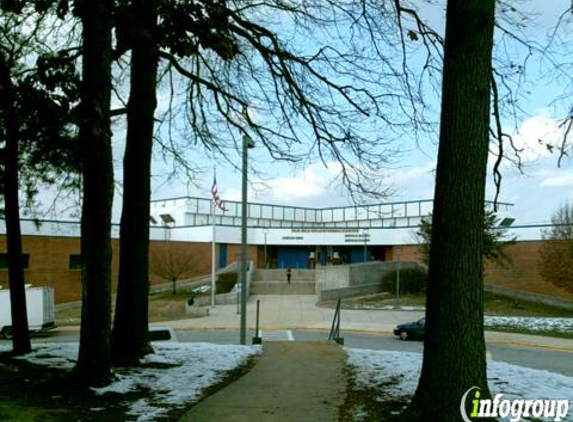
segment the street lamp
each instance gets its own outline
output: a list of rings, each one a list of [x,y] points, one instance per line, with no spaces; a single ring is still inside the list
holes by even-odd
[[[242,188],[241,219],[241,266],[240,270],[241,280],[241,304],[240,327],[240,345],[246,345],[246,332],[247,320],[246,316],[247,308],[247,262],[248,258],[247,241],[247,184],[248,162],[248,148],[254,148],[254,143],[252,139],[245,134],[242,139]]]
[[[403,247],[399,246],[396,248],[397,254],[397,262],[396,283],[396,297],[398,301],[400,298],[400,279],[401,259],[402,248]]]
[[[264,266],[263,264],[264,269],[265,281],[267,281],[267,271],[268,267],[267,250],[267,240],[268,228],[264,228]]]
[[[368,237],[368,233],[367,229],[363,229],[364,245],[364,260],[363,258],[364,263],[368,262],[367,255],[367,247]]]
[[[165,241],[170,240],[170,232],[167,230],[170,228],[170,224],[171,224],[175,223],[175,219],[169,214],[161,214],[160,217],[163,223],[164,231],[164,239]]]

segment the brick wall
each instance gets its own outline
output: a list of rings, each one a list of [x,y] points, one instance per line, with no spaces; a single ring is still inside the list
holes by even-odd
[[[81,299],[81,273],[79,269],[69,269],[70,254],[80,254],[80,239],[71,237],[23,236],[23,253],[30,255],[29,262],[29,269],[25,270],[25,283],[37,286],[55,287],[56,303],[63,303],[77,301]],[[188,255],[194,262],[193,268],[183,275],[187,278],[210,273],[211,269],[211,243],[171,242],[169,246],[174,256]],[[119,263],[119,240],[112,240],[113,256],[112,266],[113,288],[116,289]],[[240,251],[240,245],[228,245],[227,263],[231,263]],[[0,269],[0,286],[8,288],[8,269]],[[150,254],[154,249],[165,250],[168,242],[160,241],[152,241],[150,245]],[[0,253],[6,253],[6,235],[0,235]],[[151,284],[167,283],[161,277],[151,274],[150,279]],[[249,249],[249,258],[257,261],[257,249],[252,245]]]
[[[493,262],[486,261],[484,268],[485,283],[499,287],[544,295],[553,296],[568,299],[573,299],[573,295],[562,289],[556,287],[552,284],[545,281],[540,275],[538,270],[539,254],[539,247],[543,241],[523,241],[507,247],[506,252],[511,258],[511,263],[506,267],[502,267]],[[420,260],[420,249],[418,245],[406,245],[402,247],[401,259],[405,261],[416,261]],[[388,255],[390,260],[396,259],[397,256],[396,247],[392,247],[392,251]]]
[[[150,261],[167,258],[171,254],[175,261],[188,259],[190,262],[189,269],[180,278],[190,278],[199,275],[204,275],[211,272],[211,243],[174,242],[156,241],[150,241]],[[153,268],[151,268],[150,280],[151,284],[159,284],[168,282],[169,281],[154,273]],[[158,252],[154,257],[154,251]]]
[[[562,289],[556,287],[552,284],[547,282],[540,276],[538,268],[539,259],[539,248],[543,241],[523,241],[507,247],[506,251],[513,261],[505,268],[490,262],[486,263],[485,270],[485,282],[489,284],[495,285],[506,288],[539,294],[560,297],[566,299],[573,299],[573,294],[569,293]]]
[[[69,255],[80,253],[80,242],[79,238],[65,237],[23,236],[23,252],[30,255],[29,269],[25,270],[25,281],[29,284],[54,287],[56,292],[56,303],[62,303],[80,300],[81,291],[80,270],[69,269]],[[486,263],[485,268],[486,283],[506,288],[545,295],[555,296],[567,299],[573,299],[573,295],[544,281],[539,274],[537,267],[539,256],[538,252],[541,241],[518,242],[508,247],[507,252],[513,259],[513,265],[503,268],[491,263]],[[172,242],[169,247],[177,254],[188,254],[195,262],[195,267],[184,276],[190,277],[211,273],[211,243]],[[406,245],[402,247],[401,259],[407,261],[419,261],[419,245]],[[118,240],[113,240],[113,270],[114,290],[116,286],[118,268]],[[227,247],[227,262],[232,264],[240,255],[240,245],[230,244]],[[249,246],[248,253],[249,259],[257,262],[263,253],[261,247]],[[0,285],[8,287],[8,270],[0,268]],[[397,257],[396,247],[388,247],[386,256],[389,261]],[[6,253],[6,237],[0,234],[0,253]],[[167,248],[165,241],[151,241],[151,248]],[[165,283],[166,281],[152,274],[150,280],[152,284]]]
[[[80,239],[76,238],[66,237],[22,236],[23,253],[29,254],[29,269],[25,270],[25,283],[37,286],[55,287],[56,303],[70,302],[79,300],[81,292],[81,273],[79,269],[69,269],[69,254],[80,254]],[[8,287],[8,269],[0,269],[0,285]],[[6,253],[6,237],[2,235],[0,239],[0,253]],[[113,279],[117,280],[117,260],[113,262]],[[118,253],[117,241],[113,241],[114,256]]]
[[[227,244],[227,263],[229,264],[240,259],[241,255],[241,244]],[[256,264],[258,261],[258,250],[257,246],[253,245],[249,245],[247,255],[248,255],[248,259],[254,261]]]
[[[405,261],[421,261],[420,245],[415,244],[413,245],[393,246],[387,247],[386,254],[386,260],[390,261],[399,259]],[[401,248],[401,251],[398,251],[398,248]]]

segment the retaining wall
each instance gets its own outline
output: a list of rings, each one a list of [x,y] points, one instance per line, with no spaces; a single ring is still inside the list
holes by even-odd
[[[215,305],[236,304],[240,301],[240,293],[236,291],[231,291],[231,292],[215,295]],[[252,261],[249,261],[247,269],[247,296],[251,294],[253,275],[254,271],[253,268],[254,266]],[[205,296],[199,296],[195,298],[194,303],[192,307],[202,307],[211,305],[211,297],[210,294]],[[234,263],[218,273],[235,271],[239,271],[240,269],[238,264]],[[239,277],[238,283],[240,283],[240,274]],[[210,275],[209,277],[209,284],[210,282]]]
[[[287,294],[296,295],[301,295],[306,294],[315,295],[315,282],[292,282],[289,284],[286,282],[255,282],[251,284],[251,294],[256,295],[289,295]]]
[[[319,299],[321,302],[326,301],[331,301],[336,300],[339,298],[346,298],[351,297],[362,296],[379,293],[385,291],[384,287],[379,283],[375,284],[370,284],[358,286],[347,287],[332,289],[324,290],[320,291],[320,295]]]
[[[237,292],[228,292],[230,293],[219,294],[215,295],[215,304],[218,305],[233,304],[237,304],[239,295]],[[211,298],[208,294],[207,296],[200,296],[195,298],[193,306],[196,307],[211,306]]]
[[[339,297],[347,297],[364,295],[378,293],[384,291],[388,291],[392,286],[383,284],[383,279],[386,274],[394,272],[399,268],[404,269],[425,267],[418,262],[406,261],[376,261],[371,263],[354,264],[342,266],[323,267],[317,270],[317,276],[316,291],[319,296],[319,301],[333,300]]]
[[[266,282],[271,281],[282,281],[287,282],[286,269],[257,269],[254,271],[253,280],[256,281],[262,281]],[[291,281],[295,282],[315,282],[315,271],[307,269],[299,269],[291,268]]]

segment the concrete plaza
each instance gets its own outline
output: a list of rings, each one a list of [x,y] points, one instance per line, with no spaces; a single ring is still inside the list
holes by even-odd
[[[330,330],[334,315],[336,310],[317,306],[317,295],[254,295],[249,298],[247,310],[247,328],[254,331],[256,323],[256,303],[260,300],[260,329],[264,331],[277,330]],[[341,331],[343,336],[345,331],[385,334],[392,334],[392,330],[397,324],[414,321],[424,316],[424,311],[416,310],[352,310],[342,309],[341,314]],[[240,317],[237,305],[218,305],[214,308],[210,308],[210,316],[159,323],[157,325],[168,325],[178,330],[201,330],[222,329],[237,330],[240,325]],[[573,352],[573,340],[502,332],[486,331],[485,337],[488,343],[505,344],[528,347],[538,347]]]

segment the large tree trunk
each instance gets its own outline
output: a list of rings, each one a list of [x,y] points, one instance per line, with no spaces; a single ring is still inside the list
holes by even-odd
[[[4,166],[4,192],[9,279],[13,341],[13,352],[17,355],[25,354],[31,351],[31,345],[29,336],[24,274],[22,256],[22,245],[19,210],[19,128],[14,111],[15,97],[14,88],[10,76],[10,70],[3,54],[0,53],[0,80],[1,114],[3,118],[1,123],[4,127],[5,141]]]
[[[83,181],[83,194],[81,230],[82,278],[82,316],[79,354],[75,372],[78,380],[89,386],[105,386],[111,379],[110,338],[111,324],[111,215],[113,195],[113,172],[110,121],[111,71],[111,14],[113,1],[109,0],[89,1],[76,1],[76,11],[83,22],[83,61],[81,103],[81,119],[79,133]]]
[[[128,123],[124,165],[123,206],[120,231],[120,262],[118,291],[114,324],[112,336],[112,352],[114,361],[119,364],[128,365],[136,363],[142,356],[153,352],[148,335],[149,252],[150,178],[154,117],[156,105],[156,77],[158,61],[155,29],[157,22],[155,1],[134,0],[132,13],[134,26],[131,31],[134,36],[131,59],[131,80],[127,119]]]
[[[488,152],[490,104],[490,90],[495,0],[449,0],[447,8],[446,39],[443,77],[441,122],[430,253],[426,316],[426,336],[421,380],[412,403],[401,420],[438,421],[444,422],[461,421],[460,404],[463,394],[474,385],[481,388],[481,398],[489,396],[486,373],[485,346],[483,331],[483,292],[482,259],[485,184]]]

